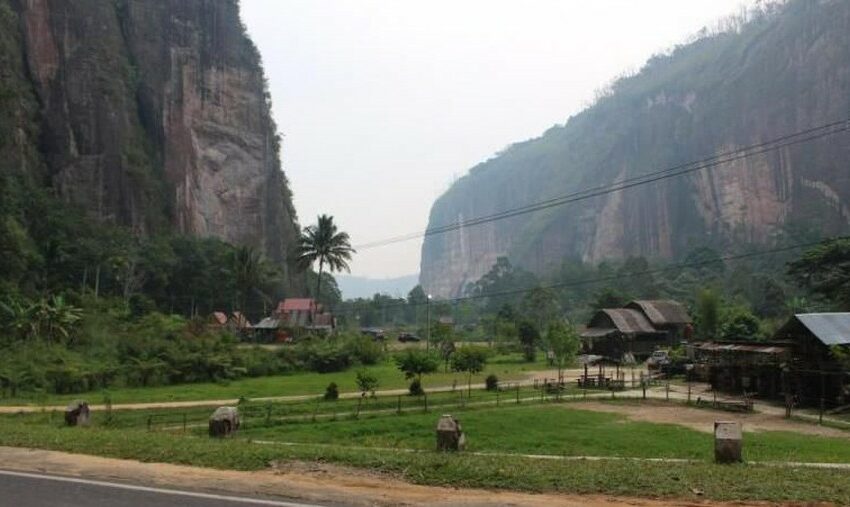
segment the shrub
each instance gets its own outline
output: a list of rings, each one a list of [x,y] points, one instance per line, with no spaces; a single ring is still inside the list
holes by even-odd
[[[425,394],[421,384],[420,380],[414,379],[411,383],[409,387],[409,394],[412,396],[419,396]]]
[[[303,342],[299,349],[299,354],[305,366],[310,370],[321,373],[326,373],[342,371],[348,368],[351,364],[351,357],[345,347],[336,340],[311,340]]]
[[[498,389],[498,384],[499,382],[497,376],[493,374],[491,374],[486,377],[485,382],[485,387],[487,391],[494,391]]]
[[[337,383],[331,382],[326,388],[324,395],[324,400],[329,401],[336,401],[339,397],[339,393]]]
[[[381,361],[384,357],[384,350],[382,345],[370,337],[361,335],[351,336],[346,338],[344,348],[349,355],[352,362],[357,362],[363,365],[374,365]]]
[[[239,350],[238,364],[245,369],[247,377],[258,377],[279,374],[288,371],[279,355],[259,347]]]

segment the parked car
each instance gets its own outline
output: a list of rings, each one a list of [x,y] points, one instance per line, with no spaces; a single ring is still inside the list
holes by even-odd
[[[671,362],[668,351],[664,350],[655,350],[651,355],[646,362],[648,369],[660,369],[670,364]]]
[[[415,334],[405,332],[398,335],[398,341],[403,343],[412,342],[420,342],[421,340],[418,336],[414,335]]]
[[[378,328],[364,328],[360,330],[362,334],[368,336],[372,337],[376,341],[382,341],[386,338],[383,330]]]

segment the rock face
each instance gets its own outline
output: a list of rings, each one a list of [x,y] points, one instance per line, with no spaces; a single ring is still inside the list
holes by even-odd
[[[850,2],[797,0],[761,13],[732,30],[703,37],[666,55],[652,58],[638,75],[619,80],[598,103],[536,139],[517,144],[473,169],[433,204],[428,228],[451,224],[618,182],[762,142],[847,117],[850,110]],[[560,206],[427,237],[423,245],[420,282],[428,292],[443,297],[456,295],[487,272],[500,255],[541,275],[553,271],[567,258],[590,262],[637,255],[653,258],[678,258],[700,245],[727,251],[741,245],[768,245],[791,229],[815,230],[828,235],[846,231],[850,222],[850,181],[847,177],[849,136],[845,133],[735,160],[712,168]]]
[[[39,151],[46,176],[64,199],[82,205],[98,220],[126,225],[143,234],[172,227],[181,232],[201,236],[214,236],[233,243],[256,246],[284,265],[287,249],[294,241],[298,230],[289,190],[278,159],[279,140],[270,111],[259,55],[240,22],[237,0],[0,0],[0,8],[16,15],[21,36],[17,38],[29,84],[38,104]]]

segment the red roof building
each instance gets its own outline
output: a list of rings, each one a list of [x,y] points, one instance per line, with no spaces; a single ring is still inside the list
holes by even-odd
[[[282,324],[307,328],[318,328],[333,329],[335,322],[331,314],[326,312],[322,305],[316,302],[316,300],[311,298],[289,298],[280,302],[276,308],[275,315]]]

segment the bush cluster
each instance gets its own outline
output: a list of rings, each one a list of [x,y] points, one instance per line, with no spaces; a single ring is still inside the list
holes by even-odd
[[[314,338],[274,351],[259,347],[242,347],[236,337],[222,330],[211,328],[202,320],[191,321],[178,316],[168,316],[154,312],[141,317],[135,317],[127,310],[103,308],[99,312],[87,310],[81,322],[66,339],[49,339],[37,336],[25,338],[0,338],[8,344],[0,358],[0,397],[16,397],[24,393],[72,394],[116,387],[140,387],[203,382],[226,382],[240,378],[285,374],[300,371],[330,372],[343,370],[355,364],[372,365],[384,359],[383,347],[367,337],[356,335]]]

